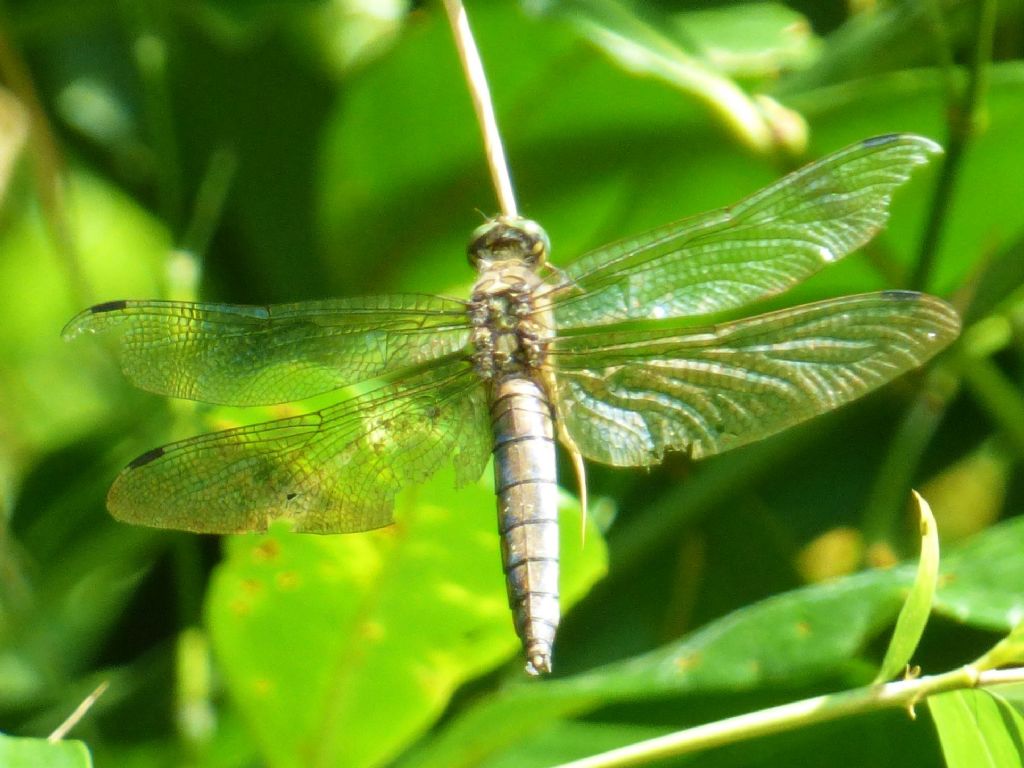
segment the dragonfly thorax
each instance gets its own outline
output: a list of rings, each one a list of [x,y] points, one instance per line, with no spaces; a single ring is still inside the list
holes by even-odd
[[[471,339],[475,349],[472,358],[478,374],[487,381],[512,375],[532,376],[540,369],[544,361],[548,343],[553,333],[549,313],[536,308],[536,293],[542,282],[529,264],[517,259],[498,261],[482,269],[469,303],[469,314],[473,329]]]

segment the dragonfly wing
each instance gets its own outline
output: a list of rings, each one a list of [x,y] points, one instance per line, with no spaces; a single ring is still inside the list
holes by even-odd
[[[121,365],[126,376],[136,386],[159,394],[219,404],[238,405],[270,404],[300,399],[449,355],[467,346],[469,333],[464,303],[427,295],[394,295],[265,306],[254,306],[156,301],[117,301],[91,307],[72,319],[63,331],[67,339],[83,331],[119,333]]]
[[[467,361],[453,360],[318,412],[190,438],[145,453],[122,470],[108,494],[108,507],[114,516],[126,522],[198,532],[223,533],[263,530],[274,518],[290,519],[296,530],[321,533],[369,530],[390,523],[395,494],[406,484],[420,482],[447,463],[453,461],[460,484],[478,478],[490,451],[489,419],[484,387]]]
[[[956,311],[937,298],[912,292],[892,291],[833,299],[703,329],[584,334],[557,339],[551,358],[557,379],[557,414],[585,457],[617,466],[657,465],[666,450],[688,451],[694,458],[715,454],[768,436],[853,400],[926,361],[953,340],[960,330]]]
[[[559,279],[565,282],[553,288],[555,321],[560,330],[637,319],[656,319],[702,315],[732,309],[784,291],[869,241],[885,224],[892,192],[907,180],[914,168],[942,150],[934,142],[914,135],[890,135],[863,141],[798,170],[734,206],[693,217],[592,252],[566,268]]]

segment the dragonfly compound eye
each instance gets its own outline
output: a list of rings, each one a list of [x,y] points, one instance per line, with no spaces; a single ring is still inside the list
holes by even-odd
[[[525,262],[531,266],[538,266],[546,262],[550,249],[549,239],[544,230],[535,222],[529,219],[496,217],[477,228],[473,233],[468,250],[469,263],[475,267],[483,263],[492,263],[496,261],[517,260]]]

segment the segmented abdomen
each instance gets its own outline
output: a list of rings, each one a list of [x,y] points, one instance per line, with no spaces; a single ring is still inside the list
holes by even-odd
[[[513,611],[516,629],[526,651],[528,673],[535,674],[550,672],[552,647],[559,619],[558,582],[558,534],[555,450],[551,411],[543,386],[529,379],[515,377],[503,380],[495,385],[491,408],[494,436],[495,487],[498,500],[498,515],[503,561],[510,606]]]

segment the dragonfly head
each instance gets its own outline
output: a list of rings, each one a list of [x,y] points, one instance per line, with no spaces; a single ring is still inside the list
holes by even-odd
[[[477,268],[484,264],[498,261],[517,260],[525,262],[532,267],[538,267],[546,262],[550,249],[550,244],[547,234],[540,225],[531,220],[517,217],[509,218],[499,216],[488,221],[474,231],[468,250],[468,257],[471,265]]]

